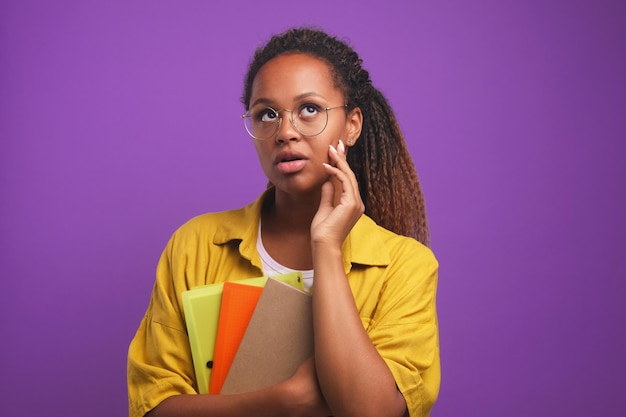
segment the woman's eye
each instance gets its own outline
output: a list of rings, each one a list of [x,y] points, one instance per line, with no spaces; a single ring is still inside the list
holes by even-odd
[[[276,120],[277,116],[276,112],[272,109],[265,109],[264,111],[260,112],[256,119],[261,121],[264,122],[273,122]]]
[[[311,104],[308,104],[301,106],[300,110],[299,115],[302,118],[310,118],[314,117],[318,115],[320,111],[320,107],[316,105]]]

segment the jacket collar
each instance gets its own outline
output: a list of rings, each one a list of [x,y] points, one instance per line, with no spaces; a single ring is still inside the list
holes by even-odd
[[[255,202],[240,209],[231,211],[228,221],[219,225],[213,239],[213,244],[222,245],[235,241],[239,241],[239,251],[242,257],[248,260],[255,266],[262,270],[260,258],[256,248],[261,210],[266,198],[272,198],[274,190],[270,188],[263,193]],[[390,257],[380,232],[380,227],[368,216],[362,215],[342,245],[343,263],[345,272],[348,273],[354,264],[372,266],[387,266],[390,262]]]

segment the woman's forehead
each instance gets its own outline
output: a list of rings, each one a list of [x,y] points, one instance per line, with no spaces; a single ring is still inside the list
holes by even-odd
[[[289,100],[293,101],[308,96],[317,96],[327,100],[332,100],[343,96],[341,92],[335,85],[328,64],[324,61],[306,54],[299,54],[282,55],[272,59],[262,66],[253,81],[251,93],[251,106],[257,100]]]

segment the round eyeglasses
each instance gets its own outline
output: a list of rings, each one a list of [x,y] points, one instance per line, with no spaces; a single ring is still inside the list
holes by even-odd
[[[251,109],[242,116],[246,130],[251,137],[258,140],[264,140],[272,138],[278,131],[281,125],[283,117],[279,115],[281,111],[290,112],[291,115],[289,119],[295,129],[301,134],[306,137],[312,137],[320,135],[325,129],[328,123],[328,111],[339,108],[344,108],[348,106],[346,105],[325,108],[312,103],[305,103],[293,110],[286,109],[276,110],[268,106],[258,106]]]

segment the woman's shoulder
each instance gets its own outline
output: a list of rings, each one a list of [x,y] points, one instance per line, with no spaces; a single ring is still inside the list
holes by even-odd
[[[424,262],[432,263],[436,266],[437,260],[431,248],[413,238],[398,234],[379,225],[372,219],[364,215],[359,222],[361,229],[361,235],[368,238],[368,240],[377,239],[383,244],[390,258],[403,258],[407,257]]]
[[[243,220],[246,216],[246,207],[241,208],[212,212],[208,212],[192,217],[181,225],[177,230],[197,229],[201,229],[218,225],[228,221]]]

